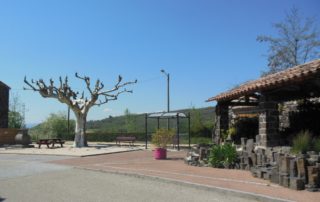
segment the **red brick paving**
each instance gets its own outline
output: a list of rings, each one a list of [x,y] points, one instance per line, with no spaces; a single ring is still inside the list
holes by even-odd
[[[168,160],[154,160],[151,151],[137,151],[133,152],[129,152],[96,156],[51,161],[54,163],[59,164],[70,165],[75,167],[95,170],[143,175],[169,179],[179,181],[207,186],[236,190],[238,191],[254,193],[288,200],[306,202],[320,202],[320,192],[297,191],[282,187],[276,184],[273,184],[268,181],[252,177],[251,173],[247,171],[237,170],[218,169],[206,167],[199,167],[189,166],[184,163],[182,159],[186,156],[186,152],[168,152]]]

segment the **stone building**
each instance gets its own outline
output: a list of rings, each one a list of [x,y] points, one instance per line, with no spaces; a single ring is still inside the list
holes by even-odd
[[[0,128],[8,128],[8,121],[9,103],[9,93],[10,87],[5,84],[4,83],[0,81]]]
[[[297,100],[319,100],[320,94],[320,61],[319,59],[287,69],[283,71],[260,78],[243,84],[238,87],[215,96],[208,99],[208,102],[217,101],[216,110],[217,117],[216,122],[216,130],[213,139],[217,142],[219,142],[223,130],[228,130],[230,123],[230,119],[240,113],[247,110],[247,114],[256,114],[258,118],[258,133],[256,137],[256,144],[265,147],[269,147],[278,146],[283,138],[278,131],[283,127],[287,127],[288,123],[288,110],[284,110],[280,108],[290,108],[294,110],[297,106]]]

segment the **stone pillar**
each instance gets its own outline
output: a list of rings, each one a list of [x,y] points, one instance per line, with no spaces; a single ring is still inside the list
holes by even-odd
[[[0,128],[8,128],[8,121],[9,103],[9,90],[10,88],[0,81]]]
[[[215,134],[213,138],[213,141],[216,143],[220,143],[221,139],[221,132],[224,130],[228,130],[229,126],[229,107],[228,105],[224,103],[219,103],[219,101],[216,107],[216,123]]]
[[[270,97],[265,96],[261,96],[259,104],[260,111],[259,116],[259,132],[260,140],[259,145],[267,147],[279,146],[279,117],[278,104],[275,100],[274,102]]]

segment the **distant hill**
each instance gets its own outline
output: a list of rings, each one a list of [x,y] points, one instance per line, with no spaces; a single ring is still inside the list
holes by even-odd
[[[101,120],[89,121],[87,123],[87,130],[93,132],[128,132],[132,131],[137,132],[141,132],[141,133],[145,132],[145,114],[130,114],[126,116],[125,115],[113,117],[106,118]],[[209,124],[213,124],[215,117],[215,107],[204,107],[206,108],[189,109],[185,109],[174,111],[177,112],[181,112],[186,114],[191,113],[191,123],[193,123],[194,119],[199,119],[200,117],[202,123],[207,125]],[[157,119],[148,119],[148,128],[152,130],[157,127]],[[180,130],[187,130],[187,119],[180,119]],[[160,127],[166,127],[167,121],[165,118],[160,121]],[[170,123],[170,127],[176,127],[176,120],[171,118]]]
[[[138,140],[144,140],[145,136],[145,114],[131,114],[127,111],[126,115],[106,118],[101,120],[92,121],[88,121],[86,127],[87,127],[88,141],[114,141],[114,139],[117,135],[129,133],[135,135]],[[215,107],[205,107],[207,108],[189,109],[176,110],[175,112],[181,112],[186,114],[190,114],[191,117],[190,122],[191,142],[207,142],[211,140],[212,131],[214,126],[215,112]],[[62,114],[52,114],[46,121],[30,128],[29,133],[34,141],[40,138],[58,137],[67,140],[73,140],[74,134],[75,120],[70,121],[71,127],[70,135],[67,131],[67,118]],[[179,133],[183,136],[181,140],[187,143],[187,139],[183,140],[183,138],[187,138],[186,134],[188,134],[188,119],[181,118],[179,124]],[[157,119],[148,118],[148,134],[152,134],[156,131],[158,123]],[[170,119],[170,128],[177,129],[177,123],[176,119]],[[160,127],[165,128],[167,127],[167,119],[161,119],[159,122]]]

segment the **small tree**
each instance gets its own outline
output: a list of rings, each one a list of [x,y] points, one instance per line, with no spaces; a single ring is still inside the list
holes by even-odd
[[[18,94],[11,94],[11,97],[9,105],[8,124],[9,128],[24,128],[25,126],[25,105],[20,100],[20,98]]]
[[[30,132],[31,136],[39,138],[70,138],[65,136],[68,132],[67,122],[68,124],[67,115],[63,112],[59,112],[57,113],[51,113],[47,119],[42,123],[35,127],[31,129],[30,128]],[[70,124],[70,129],[73,130],[75,129],[75,121],[71,119]]]
[[[284,22],[276,23],[272,26],[278,31],[278,37],[267,36],[263,35],[257,37],[257,41],[262,42],[266,42],[270,44],[269,47],[268,61],[269,71],[263,73],[263,75],[277,72],[297,65],[302,64],[313,59],[319,58],[319,50],[320,46],[319,33],[315,25],[315,20],[310,18],[303,20],[299,14],[298,9],[292,7],[291,12],[287,14]]]
[[[136,119],[135,115],[130,112],[129,109],[126,109],[124,113],[125,117],[125,124],[127,132],[137,132],[136,129]]]
[[[138,81],[128,82],[122,82],[122,78],[120,75],[117,82],[112,89],[104,90],[104,84],[98,79],[95,84],[94,88],[91,87],[91,82],[90,78],[86,76],[82,77],[76,73],[75,76],[77,78],[84,81],[87,89],[90,95],[90,98],[85,97],[84,90],[79,97],[79,92],[76,92],[69,87],[68,77],[65,77],[64,81],[60,76],[58,87],[54,85],[54,81],[50,78],[49,84],[45,83],[42,78],[36,81],[32,80],[29,82],[25,76],[24,81],[29,87],[24,90],[32,90],[40,93],[41,96],[45,98],[53,98],[69,106],[74,113],[76,118],[75,136],[74,143],[74,147],[80,147],[87,146],[86,133],[85,133],[87,117],[90,108],[96,105],[99,106],[107,103],[112,100],[117,100],[120,94],[128,92],[132,93],[132,91],[127,90],[124,86],[135,83]]]

